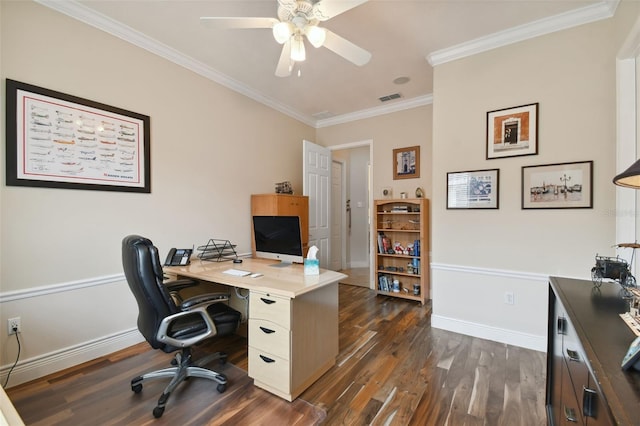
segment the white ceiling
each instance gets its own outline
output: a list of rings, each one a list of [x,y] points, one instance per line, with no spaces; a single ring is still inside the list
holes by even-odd
[[[533,37],[612,16],[620,0],[412,0],[371,0],[323,23],[325,27],[372,53],[371,61],[360,68],[325,48],[316,49],[307,44],[307,60],[287,78],[274,76],[281,49],[268,29],[211,29],[200,24],[200,16],[257,17],[276,17],[277,0],[240,1],[206,0],[87,0],[69,1],[35,0],[40,3],[136,44],[306,123],[318,127],[430,103],[432,99],[432,66]],[[383,103],[377,98],[399,92],[402,98]],[[410,77],[409,83],[398,85],[392,81],[399,77]]]

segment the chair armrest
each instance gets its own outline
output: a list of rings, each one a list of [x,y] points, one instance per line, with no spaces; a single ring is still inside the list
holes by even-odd
[[[213,321],[206,311],[206,306],[200,306],[188,311],[181,312],[165,317],[160,324],[156,336],[158,341],[169,344],[176,347],[189,347],[195,345],[201,341],[217,334],[217,330]],[[207,328],[203,333],[193,337],[185,339],[178,339],[168,336],[167,333],[169,327],[173,321],[184,316],[190,316],[195,314],[199,314],[206,324]]]
[[[189,279],[180,279],[176,280],[163,282],[163,284],[167,289],[167,290],[171,292],[175,291],[179,291],[183,289],[199,285],[199,282]]]
[[[189,298],[183,301],[180,305],[180,309],[184,311],[190,311],[201,306],[205,308],[213,303],[227,302],[231,296],[227,293],[219,293],[209,293],[196,295]]]

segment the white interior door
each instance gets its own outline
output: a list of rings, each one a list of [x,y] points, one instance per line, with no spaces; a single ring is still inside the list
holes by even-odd
[[[329,268],[329,263],[331,259],[331,244],[330,230],[331,216],[330,212],[331,202],[330,196],[331,184],[331,150],[308,141],[304,139],[303,144],[303,195],[309,196],[309,246],[315,245],[319,250],[318,254],[321,268]]]

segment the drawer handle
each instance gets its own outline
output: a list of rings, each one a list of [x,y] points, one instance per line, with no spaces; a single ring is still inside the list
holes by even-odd
[[[564,406],[564,414],[567,421],[577,423],[578,421],[575,414],[575,409]]]
[[[261,326],[259,327],[264,333],[269,334],[276,332],[274,331],[276,330],[272,330]]]
[[[580,362],[580,358],[578,352],[570,349],[566,349],[566,351],[570,361],[579,362]]]
[[[262,360],[267,363],[274,363],[275,361],[275,360],[270,358],[263,355],[259,355]]]
[[[275,300],[266,299],[264,298],[260,298],[264,303],[269,305],[270,304],[276,303],[275,302]]]
[[[597,394],[595,390],[587,388],[583,386],[583,415],[588,417],[597,418],[596,405]]]
[[[565,323],[566,325],[566,320],[562,317],[558,317],[557,320],[557,334],[564,335],[566,334],[566,328]]]

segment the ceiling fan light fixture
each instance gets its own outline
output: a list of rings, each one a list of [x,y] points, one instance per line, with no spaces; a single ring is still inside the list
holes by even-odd
[[[291,61],[301,62],[306,60],[306,56],[303,38],[298,34],[291,41]]]
[[[322,28],[315,25],[310,25],[305,28],[305,32],[306,36],[309,41],[315,48],[319,48],[324,44],[326,37],[326,29]]]
[[[290,22],[279,22],[272,27],[273,35],[275,39],[279,44],[283,44],[292,37],[293,31]]]

